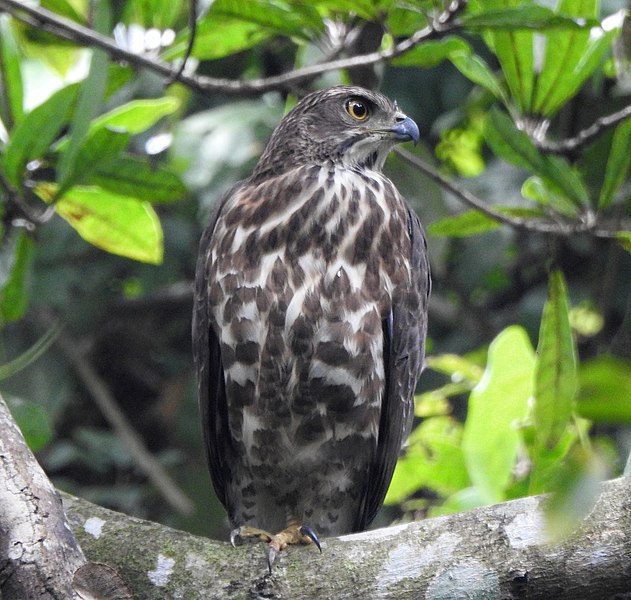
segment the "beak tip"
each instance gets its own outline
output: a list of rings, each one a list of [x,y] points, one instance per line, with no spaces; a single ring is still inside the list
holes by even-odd
[[[391,130],[394,135],[397,142],[403,142],[412,141],[416,145],[418,144],[420,137],[419,129],[415,121],[408,117],[406,117],[403,121],[394,126]]]

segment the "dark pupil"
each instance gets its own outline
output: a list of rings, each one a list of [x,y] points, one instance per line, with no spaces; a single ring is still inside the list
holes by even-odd
[[[360,102],[357,101],[353,101],[351,105],[351,110],[354,116],[358,118],[363,118],[366,114],[366,108],[364,104]]]

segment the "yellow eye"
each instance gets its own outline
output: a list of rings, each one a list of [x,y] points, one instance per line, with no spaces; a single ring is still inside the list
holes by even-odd
[[[369,111],[367,105],[363,101],[356,99],[348,99],[345,104],[345,108],[348,114],[354,119],[358,121],[365,121],[369,115]]]

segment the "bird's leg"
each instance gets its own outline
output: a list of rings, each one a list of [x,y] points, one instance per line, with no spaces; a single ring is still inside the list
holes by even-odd
[[[268,567],[271,575],[273,565],[277,555],[289,545],[308,544],[314,543],[320,551],[322,551],[320,543],[315,533],[307,526],[303,525],[292,519],[289,523],[288,527],[278,533],[273,535],[264,530],[248,526],[242,526],[233,530],[230,535],[230,541],[234,547],[237,538],[246,539],[257,539],[267,543],[266,553],[267,557]]]

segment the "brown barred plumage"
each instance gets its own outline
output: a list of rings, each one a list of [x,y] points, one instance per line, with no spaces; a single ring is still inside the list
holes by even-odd
[[[380,168],[395,142],[419,139],[417,126],[383,95],[356,87],[340,86],[308,95],[281,121],[251,177],[233,187],[221,200],[202,239],[197,269],[193,337],[202,421],[213,483],[234,527],[249,526],[278,531],[292,521],[307,524],[322,536],[366,529],[384,499],[399,451],[411,424],[414,387],[422,368],[430,281],[426,246],[419,220]],[[349,102],[360,102],[367,112],[366,119],[354,119]]]

